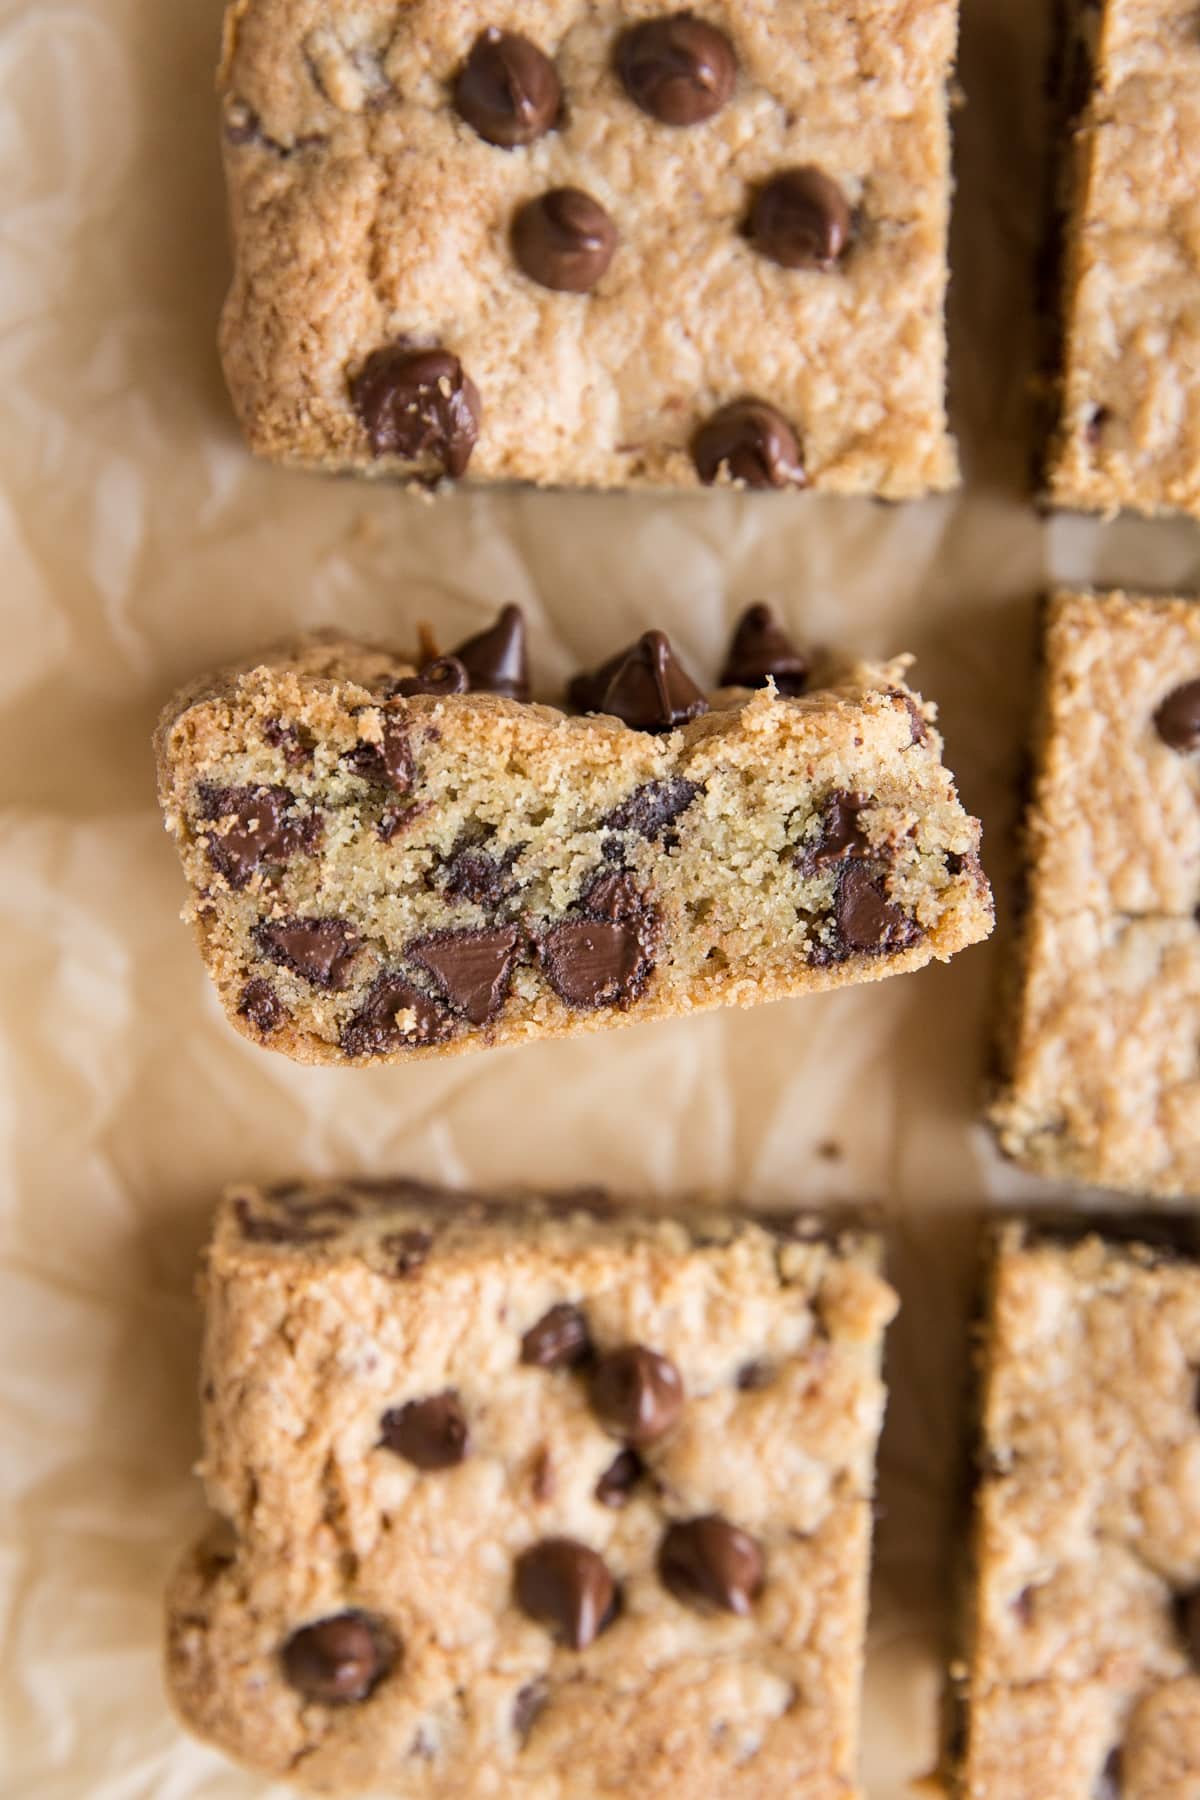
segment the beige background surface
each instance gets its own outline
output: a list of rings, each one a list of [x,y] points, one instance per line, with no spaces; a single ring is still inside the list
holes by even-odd
[[[996,1162],[975,1114],[999,942],[912,978],[837,996],[436,1065],[358,1074],[297,1069],[240,1041],[223,1023],[178,913],[182,881],[155,809],[148,739],[157,708],[178,681],[295,627],[320,623],[405,640],[422,617],[454,639],[512,599],[528,608],[538,676],[549,683],[656,622],[698,670],[713,670],[734,613],[754,597],[774,600],[802,640],[918,654],[917,682],[941,702],[949,757],[985,827],[985,860],[1007,915],[1009,830],[1029,693],[1034,595],[1052,576],[1196,585],[1200,540],[1190,526],[1041,519],[1022,496],[1029,454],[1030,280],[1042,164],[1039,143],[1046,1],[965,0],[953,304],[953,407],[969,479],[965,497],[904,509],[800,497],[710,496],[659,503],[608,496],[467,495],[432,508],[400,494],[254,467],[233,433],[212,345],[227,264],[211,84],[220,0],[0,0],[0,534],[5,621],[0,660],[0,1142],[0,1787],[23,1800],[249,1800],[268,1791],[180,1737],[159,1695],[159,1592],[169,1561],[198,1522],[192,1274],[212,1195],[231,1176],[400,1168],[469,1181],[601,1181],[662,1196],[693,1187],[760,1200],[882,1199],[896,1227],[893,1266],[907,1309],[894,1333],[866,1726],[870,1800],[895,1800],[930,1758],[958,1497],[960,1398],[974,1211],[982,1201],[1033,1191]]]

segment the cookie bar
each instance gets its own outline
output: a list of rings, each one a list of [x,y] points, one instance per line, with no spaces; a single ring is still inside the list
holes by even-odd
[[[1042,1173],[1165,1197],[1200,1191],[1200,757],[1200,605],[1183,600],[1061,593],[1050,602],[1045,641],[1045,691],[1038,736],[1036,784],[1027,826],[1027,895],[1020,974],[1007,1020],[1004,1083],[992,1113],[1003,1148]]]
[[[1160,1222],[1148,1243],[1109,1241],[1077,1227],[1073,1237],[1010,1223],[999,1236],[983,1350],[982,1471],[977,1513],[974,1617],[968,1663],[964,1800],[1117,1800],[1191,1800],[1200,1790],[1200,1434],[1196,1372],[1200,1364],[1200,1237],[1191,1219],[1179,1222],[1187,1255],[1174,1250]]]
[[[1071,36],[1065,63],[1073,127],[1064,179],[1063,321],[1058,428],[1048,470],[1050,495],[1058,504],[1112,513],[1119,509],[1200,513],[1200,244],[1194,216],[1200,175],[1200,43],[1191,0],[1073,0],[1067,9]]]
[[[220,77],[235,268],[220,335],[228,386],[251,447],[283,463],[436,482],[444,476],[557,485],[690,487],[711,482],[907,496],[954,486],[958,471],[943,404],[949,171],[947,89],[957,34],[957,0],[861,0],[775,8],[750,0],[710,0],[685,12],[639,0],[545,0],[524,8],[472,0],[231,0]]]
[[[801,1220],[690,1216],[688,1222],[636,1217],[593,1191],[516,1203],[426,1189],[421,1184],[355,1182],[232,1192],[222,1206],[205,1272],[204,1483],[224,1526],[184,1561],[169,1594],[168,1685],[185,1723],[253,1766],[327,1793],[380,1784],[394,1795],[580,1800],[630,1789],[640,1795],[853,1800],[875,1446],[884,1404],[879,1348],[895,1304],[869,1234],[811,1235]]]
[[[803,662],[752,609],[733,644],[725,673],[766,683],[703,695],[657,631],[570,685],[578,716],[516,698],[523,681],[496,684],[496,657],[520,671],[517,609],[509,609],[465,668],[460,653],[424,665],[345,643],[316,641],[179,698],[159,730],[160,792],[193,892],[190,910],[208,967],[232,1020],[254,1040],[308,1062],[361,1063],[453,1052],[733,1004],[743,1005],[916,968],[987,935],[991,897],[977,860],[978,826],[961,809],[927,713],[902,683],[902,667],[854,670],[792,698],[778,690],[809,681]]]

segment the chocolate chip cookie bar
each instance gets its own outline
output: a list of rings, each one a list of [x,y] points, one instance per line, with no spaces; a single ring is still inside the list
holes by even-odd
[[[869,1234],[815,1232],[791,1217],[638,1218],[595,1191],[517,1202],[424,1189],[419,1183],[351,1183],[236,1190],[224,1200],[205,1270],[204,1481],[222,1525],[183,1562],[169,1593],[168,1683],[183,1721],[253,1767],[327,1793],[377,1786],[396,1796],[576,1800],[612,1794],[853,1800],[875,1446],[883,1410],[880,1341],[895,1304]]]
[[[1059,593],[1049,604],[1045,642],[1046,674],[1038,736],[1035,790],[1026,828],[1027,892],[1019,972],[1006,1022],[1003,1086],[992,1113],[1005,1151],[1044,1174],[1161,1196],[1200,1193],[1200,651],[1200,605],[1186,600],[1131,597],[1119,592],[1102,595]]]
[[[535,8],[489,5],[486,0],[231,0],[220,79],[236,267],[220,337],[235,410],[255,451],[286,463],[436,482],[445,476],[554,485],[692,487],[704,483],[876,493],[895,500],[955,485],[958,468],[943,406],[949,177],[947,91],[957,31],[957,0],[855,0],[802,7],[716,0],[685,10],[633,0],[540,0]]]
[[[1063,341],[1061,353],[1059,423],[1049,466],[1049,493],[1058,504],[1112,513],[1121,508],[1200,513],[1200,251],[1195,198],[1200,181],[1200,39],[1191,0],[1073,0],[1068,9],[1070,37],[1065,66],[1071,127],[1069,161],[1064,170]]]
[[[1014,1224],[1002,1230],[992,1273],[992,1296],[983,1344],[982,1471],[977,1513],[974,1615],[968,1661],[964,1800],[1189,1800],[1200,1792],[1200,1424],[1196,1374],[1200,1364],[1200,1242],[1194,1218],[1178,1221],[1182,1255],[1159,1222],[1148,1243],[1111,1241],[1080,1228],[1066,1235]]]
[[[490,632],[422,666],[347,643],[316,641],[179,697],[158,734],[161,799],[192,887],[191,912],[209,970],[232,1019],[251,1039],[309,1062],[370,1063],[498,1045],[731,1004],[747,1004],[917,968],[988,934],[991,898],[977,859],[978,827],[961,809],[927,711],[902,683],[902,665],[813,677],[763,608],[753,608],[733,642],[724,676],[763,684],[722,688],[709,701],[656,631],[571,684],[572,713],[527,702],[519,615],[509,608]]]

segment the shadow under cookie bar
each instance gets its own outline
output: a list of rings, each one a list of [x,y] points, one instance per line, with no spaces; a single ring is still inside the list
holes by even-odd
[[[204,1272],[204,1485],[223,1524],[180,1565],[168,1597],[167,1684],[183,1722],[251,1766],[326,1793],[382,1786],[400,1796],[590,1796],[621,1790],[760,1799],[766,1793],[853,1800],[875,1452],[884,1403],[879,1351],[896,1299],[879,1272],[879,1243],[866,1229],[692,1209],[686,1219],[646,1216],[592,1193],[505,1197],[355,1180],[232,1190],[221,1206]]]
[[[1062,592],[1052,597],[1046,611],[1043,691],[1036,733],[1034,790],[1025,828],[1026,901],[1001,1047],[1003,1074],[990,1114],[1003,1150],[1042,1174],[1166,1199],[1200,1192],[1200,671],[1200,605],[1184,599]]]
[[[233,1023],[256,1041],[308,1062],[367,1063],[449,1053],[802,993],[917,968],[988,935],[992,900],[978,862],[978,825],[962,811],[926,711],[903,684],[903,664],[810,677],[802,661],[754,625],[755,607],[739,631],[724,678],[768,683],[702,694],[655,631],[571,686],[581,717],[511,697],[524,683],[449,656],[424,666],[339,641],[311,643],[182,695],[168,710],[158,737],[160,796],[192,889],[190,910],[206,962]],[[519,621],[511,608],[484,639],[511,658]]]
[[[1189,221],[1200,170],[1200,43],[1190,0],[1064,0],[1063,163],[1057,207],[1062,321],[1055,424],[1046,469],[1049,498],[1058,505],[1108,513],[1126,508],[1149,514],[1179,511],[1200,515],[1200,254]]]
[[[1143,1242],[1138,1222],[1117,1217],[1009,1222],[995,1234],[981,1347],[980,1466],[976,1505],[974,1574],[964,1675],[965,1741],[953,1791],[965,1800],[1025,1800],[1042,1793],[1066,1800],[1128,1795],[1138,1800],[1191,1794],[1200,1784],[1200,1522],[1193,1494],[1200,1444],[1195,1372],[1200,1363],[1200,1247],[1194,1215],[1181,1219],[1174,1233],[1155,1222]]]
[[[550,0],[527,23],[481,5],[415,0],[399,9],[327,0],[316,17],[307,0],[238,0],[228,7],[220,83],[235,268],[220,332],[225,376],[245,434],[256,452],[290,464],[435,483],[443,478],[558,486],[692,488],[711,483],[908,497],[955,486],[958,466],[946,419],[944,306],[950,181],[947,97],[957,38],[957,0],[849,0],[798,9],[720,0],[697,13]]]

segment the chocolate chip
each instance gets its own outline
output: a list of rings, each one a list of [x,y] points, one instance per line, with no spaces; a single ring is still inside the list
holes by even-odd
[[[807,873],[826,865],[869,854],[870,844],[859,822],[859,815],[871,803],[870,798],[836,789],[824,802],[818,835],[815,841],[802,847],[796,854],[795,865]]]
[[[307,729],[294,724],[288,724],[276,717],[266,720],[263,730],[264,739],[270,747],[281,749],[285,762],[291,767],[298,767],[310,761],[315,741]]]
[[[631,1004],[644,988],[651,966],[644,950],[642,935],[636,924],[569,919],[551,928],[542,939],[537,951],[551,986],[566,1004],[581,1008]]]
[[[593,197],[576,187],[563,187],[549,191],[525,203],[514,215],[511,231],[512,250],[518,266],[531,280],[550,291],[588,293],[605,274],[617,246],[617,229],[607,212]]]
[[[522,1610],[532,1619],[549,1627],[562,1645],[577,1651],[587,1647],[612,1621],[616,1613],[617,1591],[612,1577],[602,1558],[589,1547],[562,1536],[544,1539],[521,1554],[516,1563],[516,1598]]]
[[[1176,1624],[1181,1638],[1195,1669],[1200,1670],[1200,1587],[1176,1596],[1175,1603]]]
[[[559,1303],[548,1310],[523,1336],[521,1342],[521,1363],[549,1369],[573,1366],[588,1358],[592,1347],[586,1318],[580,1307],[571,1303]]]
[[[1092,1800],[1120,1800],[1123,1786],[1123,1749],[1119,1746],[1110,1751],[1101,1770],[1094,1786]]]
[[[391,696],[408,698],[420,695],[444,696],[466,692],[469,685],[467,671],[459,659],[452,655],[437,658],[425,664],[414,677],[400,678],[392,684],[390,691]]]
[[[345,1025],[341,1034],[341,1047],[348,1056],[361,1057],[382,1055],[401,1045],[418,1045],[434,1043],[450,1036],[454,1022],[443,1008],[401,975],[384,972],[378,976],[369,991],[364,1006]],[[402,1025],[397,1016],[412,1014]]]
[[[710,416],[697,431],[692,442],[692,457],[702,483],[713,484],[722,474],[753,489],[803,487],[807,484],[798,439],[790,424],[778,410],[765,402],[747,398],[728,403]]]
[[[772,677],[779,693],[792,697],[802,694],[807,686],[809,663],[796,649],[792,641],[779,625],[769,607],[761,602],[747,608],[737,622],[719,680],[721,686],[764,687]]]
[[[455,1467],[465,1459],[469,1448],[468,1426],[457,1391],[447,1390],[442,1393],[414,1401],[385,1412],[381,1420],[381,1445],[425,1472]]]
[[[471,691],[493,693],[522,702],[528,700],[530,691],[524,617],[519,606],[509,604],[504,607],[493,625],[469,637],[457,646],[453,654],[466,670]]]
[[[489,27],[478,36],[455,82],[454,99],[459,115],[487,142],[506,149],[528,144],[548,131],[557,123],[561,106],[561,87],[553,63],[540,49],[523,36]]]
[[[845,865],[839,878],[835,904],[835,919],[840,940],[850,951],[873,952],[895,952],[911,946],[921,935],[920,928],[895,904],[887,900],[884,888],[885,872],[878,866],[849,860]]]
[[[768,1362],[758,1359],[754,1359],[739,1367],[736,1378],[736,1387],[742,1391],[760,1391],[770,1386],[774,1380],[775,1372],[773,1366]]]
[[[531,1464],[531,1490],[535,1501],[541,1505],[553,1497],[556,1485],[552,1457],[548,1445],[543,1444],[538,1447],[534,1453]]]
[[[755,193],[746,224],[746,233],[755,249],[772,261],[788,269],[833,270],[846,251],[851,229],[851,210],[838,184],[816,167],[809,166],[785,170],[764,183]]]
[[[601,1504],[613,1509],[624,1507],[644,1472],[644,1465],[636,1451],[626,1447],[618,1453],[599,1478],[595,1491],[595,1498]]]
[[[321,1620],[296,1631],[282,1647],[281,1658],[285,1679],[308,1701],[329,1706],[356,1704],[366,1700],[396,1664],[399,1647],[382,1622],[353,1609]]]
[[[1200,747],[1200,678],[1176,687],[1160,704],[1154,715],[1154,723],[1160,737],[1169,747],[1181,753],[1189,753]]]
[[[629,871],[606,871],[595,876],[584,889],[577,904],[582,912],[592,918],[624,921],[645,919],[646,902]]]
[[[288,1016],[287,1011],[268,981],[255,977],[245,984],[240,995],[237,1011],[240,1016],[248,1019],[262,1036],[269,1036],[283,1024]]]
[[[669,1359],[642,1345],[627,1345],[600,1358],[591,1377],[590,1390],[591,1407],[599,1420],[611,1433],[639,1449],[662,1438],[677,1422],[684,1403],[683,1383],[677,1369]]]
[[[747,1616],[764,1583],[765,1573],[763,1553],[755,1539],[716,1514],[669,1526],[660,1546],[658,1560],[659,1575],[665,1586],[684,1603],[716,1608]]]
[[[432,1232],[418,1228],[409,1228],[384,1235],[380,1240],[380,1248],[385,1255],[394,1259],[394,1271],[397,1276],[406,1277],[418,1271],[423,1265],[433,1244]]]
[[[647,20],[624,31],[618,39],[615,56],[616,70],[628,95],[639,108],[661,122],[674,126],[692,126],[711,118],[727,103],[734,89],[738,62],[730,39],[717,28],[685,12],[669,17]]]
[[[374,742],[364,739],[349,754],[348,759],[355,771],[366,780],[388,787],[399,793],[409,793],[415,778],[415,765],[407,731],[398,719],[384,715],[382,719],[380,741]]]
[[[464,474],[477,440],[482,410],[479,394],[456,356],[441,348],[415,350],[398,343],[373,352],[351,384],[351,399],[368,436],[373,456],[395,456],[411,460],[429,456],[439,461],[447,474],[455,478]]]
[[[524,1743],[538,1717],[546,1706],[550,1694],[546,1680],[538,1679],[523,1686],[516,1694],[513,1705],[512,1721],[514,1734]]]
[[[486,1025],[498,1014],[506,997],[521,936],[516,925],[490,929],[443,930],[410,944],[405,954],[430,972],[449,1004],[475,1026]]]
[[[1090,409],[1084,428],[1085,441],[1092,447],[1098,446],[1102,439],[1105,427],[1112,417],[1111,409],[1103,404]]]
[[[690,806],[699,791],[697,784],[680,776],[667,781],[649,782],[636,789],[631,796],[601,820],[601,829],[616,832],[632,832],[652,842]]]
[[[253,934],[260,952],[276,964],[287,968],[319,987],[336,991],[344,987],[359,946],[356,934],[343,920],[336,918],[313,919],[291,918],[275,923],[261,923]]]
[[[445,866],[443,881],[446,894],[485,906],[496,906],[511,890],[509,875],[513,864],[520,854],[522,846],[514,846],[498,858],[467,844],[454,850]]]
[[[887,690],[891,698],[908,712],[910,723],[910,742],[914,745],[926,742],[929,736],[929,725],[920,705],[912,694],[900,689]]]
[[[708,711],[708,701],[677,660],[665,632],[654,630],[644,633],[634,644],[595,670],[575,677],[568,687],[569,702],[580,711],[608,712],[638,730],[666,732]]]
[[[1035,1589],[1031,1586],[1026,1586],[1018,1592],[1013,1602],[1013,1611],[1022,1626],[1027,1627],[1032,1625],[1035,1613]]]
[[[330,1241],[336,1234],[336,1228],[307,1225],[295,1219],[285,1219],[255,1215],[245,1198],[240,1197],[234,1201],[234,1210],[242,1238],[248,1242],[297,1245]]]
[[[225,832],[207,834],[207,856],[213,867],[235,890],[244,887],[261,868],[284,863],[297,853],[311,854],[319,845],[322,821],[316,813],[296,813],[299,801],[289,788],[274,786],[216,788],[204,785],[198,795],[201,820],[217,822],[232,819],[233,823]]]

